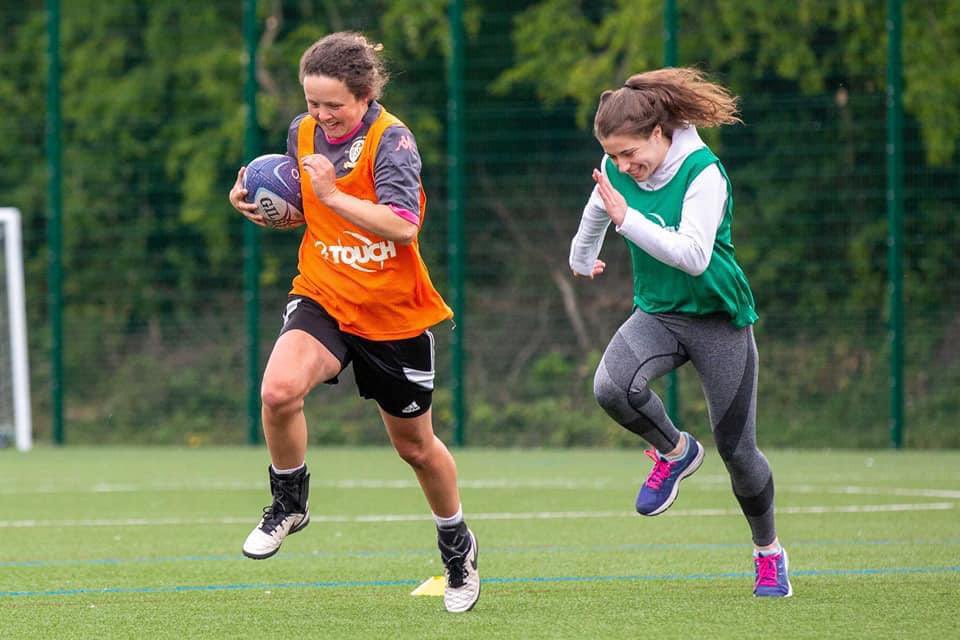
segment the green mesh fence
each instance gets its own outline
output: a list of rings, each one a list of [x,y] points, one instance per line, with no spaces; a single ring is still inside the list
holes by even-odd
[[[225,199],[243,157],[243,43],[241,3],[221,1],[188,7],[172,2],[64,3],[62,18],[65,390],[67,442],[243,443],[247,436],[242,221]],[[861,11],[864,2],[803,1],[793,8],[702,2],[680,3],[678,61],[706,69],[741,96],[744,125],[702,132],[732,177],[735,205],[734,244],[758,300],[760,357],[759,422],[761,444],[799,446],[888,446],[890,383],[888,319],[885,40],[883,16]],[[566,256],[602,152],[588,128],[598,92],[662,61],[662,3],[586,3],[552,2],[466,2],[466,314],[460,325],[466,348],[467,442],[474,445],[636,445],[592,400],[592,373],[608,340],[630,311],[630,272],[624,242],[611,232],[602,253],[609,271],[594,282],[571,279]],[[948,69],[957,37],[956,3],[940,1],[904,8],[904,247],[906,445],[959,446],[960,257],[960,173],[953,129],[960,92]],[[420,245],[436,285],[448,295],[445,3],[396,2],[259,3],[258,111],[263,152],[283,152],[287,123],[304,108],[295,68],[302,49],[331,29],[358,29],[383,42],[393,77],[382,101],[412,128],[420,146],[429,205]],[[24,213],[35,419],[39,441],[49,437],[50,388],[43,143],[45,101],[44,6],[0,7],[0,24],[10,37],[0,44],[0,206],[16,206]],[[320,388],[307,400],[311,439],[326,443],[386,443],[374,406],[358,400],[349,371],[340,386]],[[298,232],[263,232],[259,332],[265,364],[296,262]],[[452,326],[438,326],[437,430],[449,439],[451,423],[449,348]],[[706,409],[695,373],[687,366],[679,372],[680,421],[705,436]],[[936,37],[912,38],[932,17],[940,21]]]

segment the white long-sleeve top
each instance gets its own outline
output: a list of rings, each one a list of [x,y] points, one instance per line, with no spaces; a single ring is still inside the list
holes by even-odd
[[[651,221],[638,211],[629,207],[623,222],[616,231],[656,259],[693,276],[703,274],[710,262],[717,230],[723,218],[727,196],[727,183],[716,164],[706,168],[692,181],[685,194],[678,229],[665,228]],[[578,230],[572,241],[569,258],[570,267],[577,274],[589,276],[597,259],[610,221],[596,187],[584,208]],[[649,191],[663,187],[673,178],[689,154],[705,146],[693,125],[675,130],[671,144],[663,161],[646,181],[637,183],[640,188]],[[601,161],[601,169],[606,176],[606,154]]]

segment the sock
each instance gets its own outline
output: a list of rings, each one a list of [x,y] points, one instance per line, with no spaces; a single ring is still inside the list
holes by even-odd
[[[767,557],[776,555],[782,552],[782,547],[778,542],[776,547],[772,549],[761,551],[755,549],[754,555],[758,557]]]
[[[456,527],[465,519],[463,517],[462,504],[454,515],[447,517],[443,517],[433,514],[433,517],[436,523],[437,529],[452,529]]]
[[[290,469],[278,469],[275,465],[271,464],[271,469],[272,467],[274,473],[278,475],[291,475],[302,469],[306,468],[305,462],[298,466]]]
[[[681,452],[677,454],[670,456],[661,456],[666,460],[670,461],[674,461],[678,460],[687,455],[690,445],[690,438],[686,436],[684,438],[684,446]]]
[[[438,533],[438,541],[441,551],[441,555],[446,559],[452,555],[461,555],[469,551],[470,540],[466,524],[464,520],[461,506],[454,515],[446,518],[434,515]]]

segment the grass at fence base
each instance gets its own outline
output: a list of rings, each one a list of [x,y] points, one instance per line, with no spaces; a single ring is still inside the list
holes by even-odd
[[[198,322],[201,343],[186,338],[175,348],[162,348],[146,338],[119,345],[109,342],[121,329],[97,324],[98,335],[71,356],[78,373],[68,385],[66,441],[72,445],[175,445],[199,446],[244,444],[248,433],[242,354],[235,347],[245,341],[238,325],[225,323],[222,315]],[[757,423],[759,441],[767,446],[798,447],[883,448],[890,444],[888,357],[883,336],[853,337],[840,332],[803,340],[765,335],[762,322],[758,329],[760,364]],[[466,433],[468,444],[495,447],[637,447],[637,437],[612,422],[593,397],[593,374],[602,353],[567,355],[548,350],[514,374],[490,371],[482,382],[467,382],[468,419]],[[907,356],[904,446],[923,449],[960,448],[960,429],[954,428],[960,407],[960,363],[953,342],[932,329],[912,333]],[[352,372],[347,371],[338,386],[322,385],[308,396],[305,408],[312,443],[327,446],[388,445],[375,405],[358,399]],[[680,420],[693,431],[707,427],[707,411],[700,381],[691,363],[678,370]],[[50,441],[49,376],[40,362],[34,373],[33,400],[36,441]],[[434,396],[434,424],[442,440],[450,441],[454,422],[449,375],[439,360],[438,388]],[[114,367],[89,367],[102,351],[127,354]],[[206,343],[209,333],[228,336],[226,349]],[[665,398],[665,377],[653,382],[652,389]],[[265,346],[273,337],[263,336]]]
[[[266,453],[261,449],[41,448],[27,455],[0,451],[0,637],[113,638],[226,638],[280,636],[339,638],[574,638],[607,637],[802,638],[951,637],[960,608],[960,452],[823,452],[767,451],[777,477],[780,534],[790,553],[795,596],[788,600],[758,600],[751,596],[753,575],[748,531],[716,453],[710,449],[702,470],[684,483],[678,503],[662,517],[644,518],[631,513],[634,493],[649,467],[636,450],[468,450],[457,453],[467,517],[479,540],[483,593],[475,611],[458,617],[444,612],[440,598],[411,598],[411,590],[441,570],[430,517],[410,470],[387,449],[311,449],[313,523],[270,560],[253,562],[240,556],[240,544],[266,504]]]

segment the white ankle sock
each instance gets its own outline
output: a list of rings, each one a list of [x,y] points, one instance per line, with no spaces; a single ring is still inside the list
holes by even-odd
[[[298,466],[290,469],[278,469],[275,465],[271,464],[271,467],[276,475],[290,475],[304,468],[305,466],[305,462]]]
[[[663,456],[663,458],[669,461],[674,461],[680,459],[687,454],[690,446],[690,438],[684,435],[684,447],[680,453],[674,455],[668,456]]]
[[[452,528],[460,524],[463,520],[462,504],[453,516],[447,517],[443,517],[433,514],[434,519],[438,528]]]
[[[782,552],[783,548],[778,542],[776,547],[766,550],[760,551],[762,550],[755,549],[755,554],[759,557],[766,557],[776,555]]]

